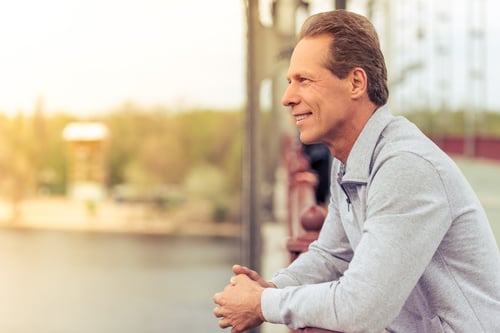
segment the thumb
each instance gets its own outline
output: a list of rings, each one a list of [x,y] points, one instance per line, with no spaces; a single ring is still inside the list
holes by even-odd
[[[252,270],[245,266],[238,265],[234,265],[233,268],[233,273],[237,275],[238,275],[242,274],[247,276],[252,280],[258,283],[263,287],[267,288],[268,287],[275,287],[274,284],[268,282],[263,279],[262,278],[259,274],[259,273],[253,270]]]
[[[234,265],[232,268],[233,273],[236,275],[242,274],[247,275],[249,275],[251,271],[248,267],[239,265]]]
[[[260,275],[255,271],[248,268],[249,267],[238,265],[234,265],[233,268],[233,273],[236,275],[238,275],[242,274],[246,275],[251,279],[255,281],[257,281],[261,279]]]

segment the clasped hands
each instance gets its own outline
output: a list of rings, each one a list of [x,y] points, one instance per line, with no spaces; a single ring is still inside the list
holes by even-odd
[[[219,305],[213,310],[214,314],[217,318],[221,318],[218,325],[222,328],[232,327],[231,333],[239,333],[251,328],[258,326],[263,323],[264,319],[261,308],[261,296],[264,288],[275,287],[272,283],[267,282],[261,278],[258,273],[244,266],[234,265],[232,269],[235,276],[231,277],[230,282],[223,291],[215,294],[213,298],[215,303]]]

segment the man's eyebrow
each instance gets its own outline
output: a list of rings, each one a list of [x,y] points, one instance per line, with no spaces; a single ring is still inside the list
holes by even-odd
[[[311,77],[311,74],[310,74],[305,71],[298,71],[290,75],[287,75],[287,79],[297,79],[303,77]]]

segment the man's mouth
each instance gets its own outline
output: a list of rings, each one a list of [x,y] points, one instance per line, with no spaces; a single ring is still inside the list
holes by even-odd
[[[299,122],[307,118],[311,115],[313,114],[309,112],[310,113],[307,113],[295,115],[295,118],[296,122]]]

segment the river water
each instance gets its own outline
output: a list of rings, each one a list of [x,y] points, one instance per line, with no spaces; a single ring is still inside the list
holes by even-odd
[[[231,275],[230,266],[240,260],[240,243],[238,239],[229,238],[177,237],[170,236],[92,233],[0,229],[0,332],[13,333],[132,333],[166,332],[197,333],[222,332],[212,314],[213,307],[212,295],[224,287]]]

